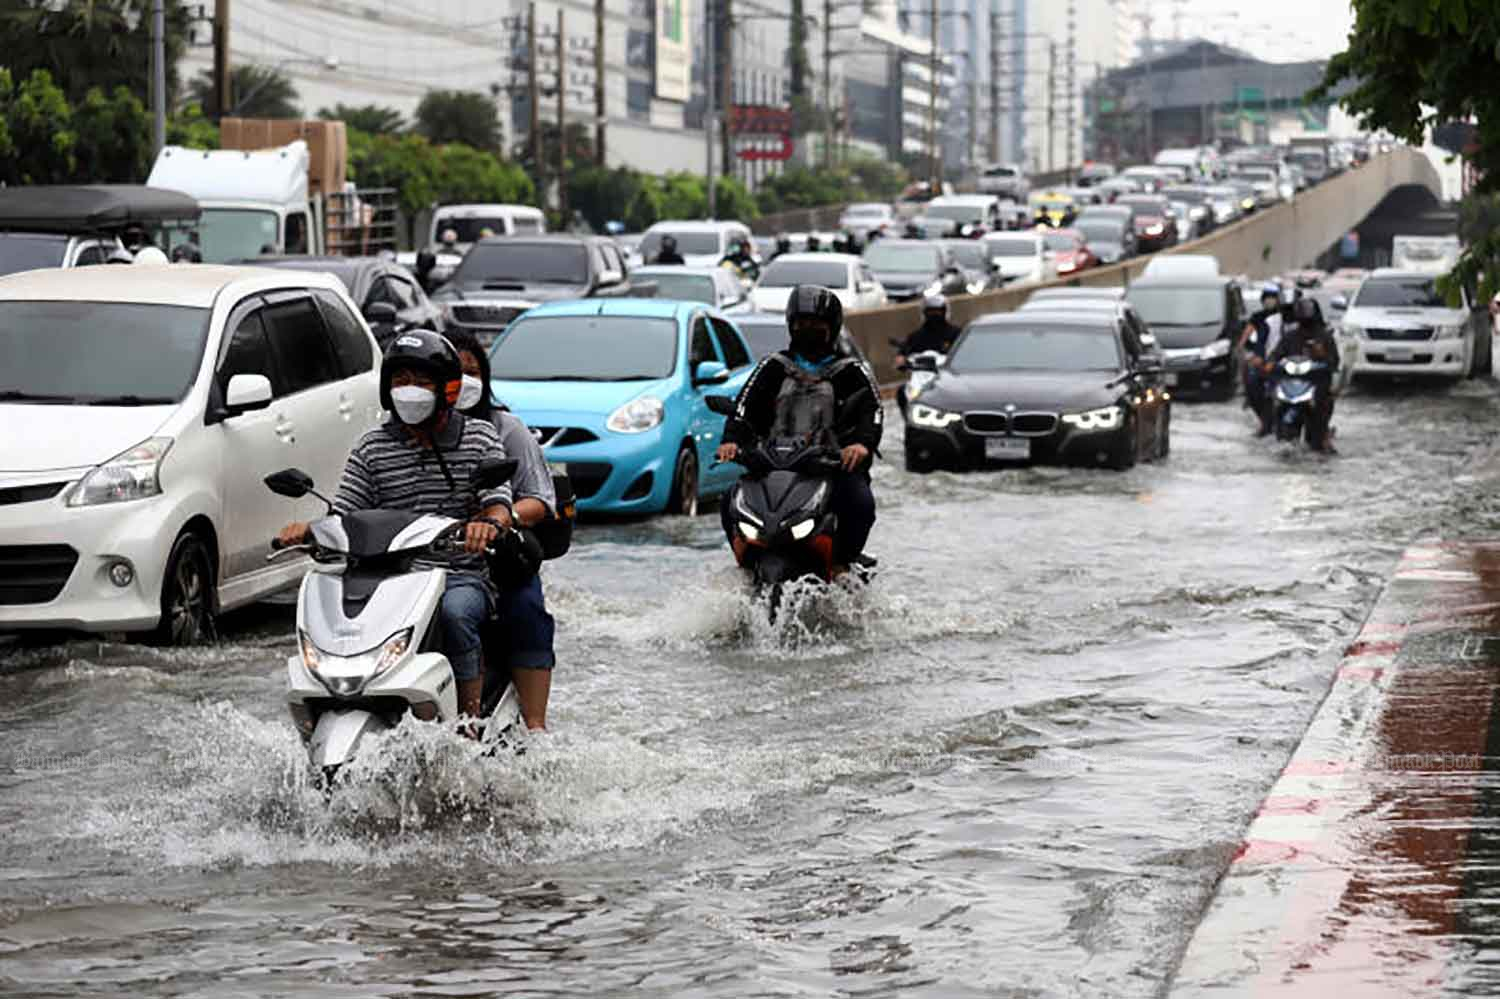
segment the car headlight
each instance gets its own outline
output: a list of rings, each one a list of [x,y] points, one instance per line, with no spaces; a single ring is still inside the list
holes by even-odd
[[[1199,354],[1202,359],[1210,360],[1227,356],[1232,349],[1230,341],[1226,339],[1216,339],[1200,349]]]
[[[319,672],[325,667],[335,667],[372,679],[391,667],[402,657],[410,646],[415,629],[408,627],[393,634],[378,646],[352,656],[337,656],[318,648],[306,632],[299,629],[298,634],[300,651],[304,665],[311,672]]]
[[[961,420],[963,415],[956,413],[948,412],[926,405],[913,403],[909,408],[910,421],[915,425],[940,429],[945,428]]]
[[[1364,336],[1364,331],[1362,327],[1358,325],[1344,321],[1342,325],[1342,331],[1346,336],[1360,338]]]
[[[1188,214],[1190,218],[1194,220],[1200,220],[1206,217],[1207,211],[1202,205],[1191,207]]]
[[[1068,273],[1076,269],[1077,265],[1076,259],[1069,258],[1058,262],[1056,268],[1059,273]]]
[[[1256,202],[1255,198],[1251,197],[1244,197],[1241,203],[1242,207],[1248,210],[1253,208],[1255,206]]]
[[[651,396],[643,396],[621,406],[610,415],[606,423],[607,429],[619,433],[640,433],[648,431],[660,425],[664,418],[664,406],[661,400]]]
[[[1463,325],[1446,325],[1437,327],[1435,334],[1435,339],[1456,338],[1462,338],[1464,331]]]
[[[1060,419],[1065,423],[1082,430],[1115,430],[1123,423],[1123,409],[1117,405],[1078,413],[1063,414]]]
[[[970,295],[975,295],[982,293],[984,289],[984,284],[981,282],[974,282],[967,284],[966,289]]]
[[[1146,227],[1145,232],[1148,235],[1152,236],[1161,235],[1164,231],[1164,225],[1160,224],[1154,224]]]
[[[157,495],[162,491],[159,472],[161,463],[173,443],[173,438],[153,437],[143,441],[99,465],[83,476],[71,491],[67,503],[71,508],[129,501]]]
[[[942,281],[938,280],[933,280],[923,291],[923,296],[934,295],[941,293],[943,289]]]
[[[814,522],[811,518],[807,518],[792,526],[790,530],[792,537],[796,540],[803,540],[811,534],[815,526]]]

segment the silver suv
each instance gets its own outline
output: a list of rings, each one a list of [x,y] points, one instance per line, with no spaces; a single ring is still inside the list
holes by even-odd
[[[1025,202],[1030,192],[1029,181],[1019,164],[995,164],[982,169],[977,182],[977,192],[1003,198],[1009,198],[1018,202]]]

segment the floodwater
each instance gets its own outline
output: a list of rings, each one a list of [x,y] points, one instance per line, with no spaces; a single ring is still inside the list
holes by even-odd
[[[331,801],[309,784],[302,748],[280,704],[291,611],[267,606],[230,617],[221,644],[182,653],[83,640],[0,653],[0,996],[942,996],[1149,996],[1161,994],[1243,827],[1318,704],[1338,658],[1406,543],[1481,531],[1497,505],[1470,475],[1500,415],[1491,383],[1453,388],[1391,388],[1346,397],[1337,416],[1343,456],[1328,460],[1255,441],[1238,405],[1176,406],[1172,459],[1125,473],[1043,469],[916,477],[901,471],[898,419],[876,477],[881,519],[871,544],[883,570],[869,590],[798,594],[775,628],[746,596],[713,517],[585,527],[572,554],[547,568],[546,587],[561,630],[550,733],[517,759],[475,760],[470,743],[412,722],[374,750]]]

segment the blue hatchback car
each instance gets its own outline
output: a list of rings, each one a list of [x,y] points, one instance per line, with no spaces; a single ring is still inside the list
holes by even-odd
[[[707,394],[737,395],[754,366],[743,335],[727,317],[702,303],[649,299],[591,299],[538,305],[516,319],[490,350],[494,394],[533,429],[550,463],[566,465],[582,511],[607,514],[696,513],[699,497],[727,490],[741,473],[738,464],[712,465],[725,421],[705,404]]]

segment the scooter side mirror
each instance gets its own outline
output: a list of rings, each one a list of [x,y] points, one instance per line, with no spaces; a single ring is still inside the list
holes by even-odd
[[[307,473],[295,468],[288,468],[265,477],[263,481],[270,490],[280,496],[296,499],[309,495],[314,489],[314,481]]]
[[[486,458],[475,468],[471,476],[471,483],[476,490],[495,489],[511,480],[519,465],[518,459],[509,458],[504,459]]]
[[[708,395],[704,397],[704,402],[710,411],[716,414],[726,416],[732,415],[735,411],[735,400],[731,397],[723,395]]]
[[[928,372],[936,372],[938,368],[937,359],[929,355],[917,354],[908,358],[907,362],[909,369],[914,370]]]

